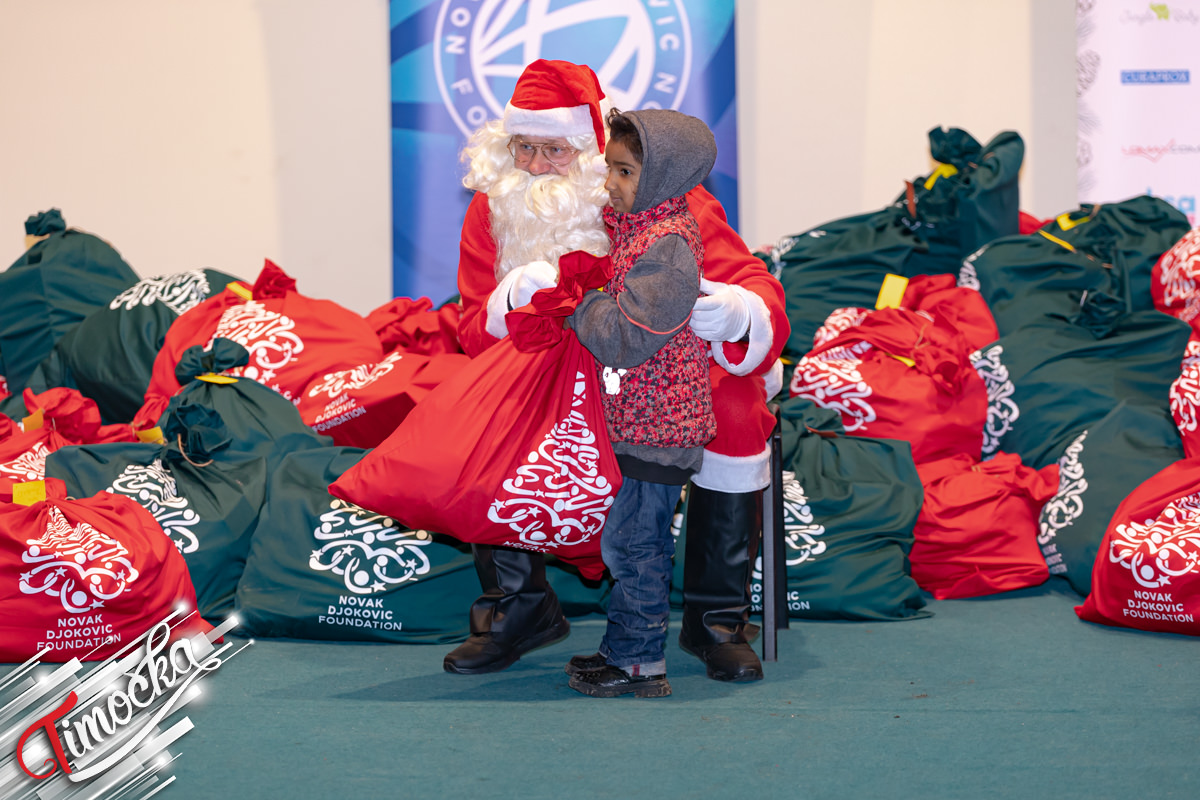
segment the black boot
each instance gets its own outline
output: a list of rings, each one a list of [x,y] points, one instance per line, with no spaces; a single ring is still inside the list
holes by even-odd
[[[683,614],[680,646],[705,662],[708,677],[723,681],[750,681],[763,679],[762,664],[748,642],[748,636],[758,629],[748,623],[750,603],[749,590],[750,572],[757,549],[758,533],[761,529],[761,492],[725,493],[704,489],[693,484],[689,491],[684,561]]]
[[[488,673],[503,670],[531,650],[560,640],[568,635],[570,626],[562,611],[558,600],[546,579],[544,556],[526,551],[473,544],[475,564],[483,592],[470,609],[470,635],[466,641],[446,656],[443,665],[447,672],[466,674]]]

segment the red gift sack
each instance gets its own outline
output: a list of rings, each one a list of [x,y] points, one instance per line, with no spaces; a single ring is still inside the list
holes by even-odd
[[[136,414],[132,424],[139,431],[157,425],[169,400],[182,386],[174,371],[186,351],[193,346],[210,347],[214,338],[227,338],[245,347],[251,356],[248,365],[228,370],[225,374],[252,379],[274,390],[295,403],[312,380],[325,373],[378,362],[384,355],[378,336],[362,316],[331,301],[310,298],[296,291],[296,281],[268,259],[251,289],[236,280],[218,294],[184,312],[172,323],[156,358],[142,408]]]
[[[1040,509],[1058,492],[1059,468],[1056,463],[1039,470],[1024,466],[1017,455],[997,452],[996,457],[980,463],[963,454],[917,466],[924,490],[924,500],[914,531],[914,543],[909,556],[913,580],[939,600],[980,596],[1040,585],[1050,576],[1038,542]]]
[[[45,497],[26,505],[12,502],[13,489],[0,493],[0,642],[0,662],[24,662],[49,647],[42,661],[103,660],[121,649],[183,605],[195,610],[197,598],[183,558],[151,514],[131,498],[102,492],[85,499],[67,499],[64,482],[52,479],[16,487],[17,492],[44,486]],[[197,632],[212,629],[194,614],[187,623]]]
[[[458,303],[448,303],[434,311],[431,299],[424,297],[415,299],[403,297],[398,297],[375,309],[366,316],[366,321],[375,331],[386,354],[396,351],[429,355],[462,352],[457,335],[458,324],[462,314],[462,306]]]
[[[1200,339],[1194,330],[1188,341],[1181,367],[1180,375],[1172,384],[1169,390],[1170,411],[1180,434],[1185,454],[1189,458],[1200,455]]]
[[[41,480],[45,475],[45,463],[48,455],[65,446],[72,445],[137,441],[133,428],[129,424],[103,425],[95,400],[84,397],[75,389],[53,388],[38,395],[26,387],[22,397],[29,415],[22,419],[22,430],[12,427],[6,435],[0,435],[0,491],[10,491],[15,483]]]
[[[951,323],[922,311],[886,308],[869,313],[862,321],[819,346],[797,362],[789,388],[791,397],[805,397],[822,407],[839,411],[847,434],[909,441],[916,464],[960,454],[980,459],[987,411],[987,388],[969,361],[969,348]]]
[[[1192,230],[1186,234],[1160,257],[1153,267],[1151,277],[1151,293],[1154,307],[1158,310],[1176,317],[1190,324],[1194,330],[1200,328],[1200,230]]]
[[[622,479],[607,436],[595,359],[562,324],[587,288],[605,284],[610,263],[569,254],[561,258],[559,287],[537,291],[531,303],[506,316],[511,335],[473,360],[427,396],[381,445],[344,473],[329,489],[334,496],[397,520],[409,527],[448,534],[463,541],[517,548],[551,554],[575,564],[586,579],[599,579],[605,571],[600,555],[600,533]]]
[[[954,327],[963,338],[963,345],[971,352],[992,343],[1000,337],[992,314],[981,294],[973,289],[957,286],[955,276],[948,274],[933,275],[919,275],[907,280],[899,307],[913,311],[925,311],[932,317],[940,317]],[[814,336],[814,347],[822,345],[849,329],[862,323],[874,310],[858,307],[847,307],[833,310]]]
[[[314,381],[302,394],[298,407],[302,420],[317,432],[332,437],[334,445],[373,448],[383,442],[417,404],[438,385],[459,372],[471,361],[462,353],[445,353],[430,356],[394,351],[379,362],[326,374]]]
[[[1096,623],[1158,632],[1200,635],[1200,523],[1200,459],[1188,458],[1174,463],[1138,486],[1117,508],[1103,538],[1092,572],[1091,593],[1075,611],[1081,619]]]

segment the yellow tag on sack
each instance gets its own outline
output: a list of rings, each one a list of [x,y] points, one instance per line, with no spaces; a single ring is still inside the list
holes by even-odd
[[[226,285],[226,289],[241,297],[246,300],[250,300],[253,299],[252,289],[239,282],[235,281]]]
[[[45,482],[41,480],[28,482],[13,484],[13,503],[21,505],[27,506],[46,500],[46,495]]]
[[[207,373],[196,376],[196,379],[215,384],[229,384],[236,383],[238,379],[227,375],[212,373]]]
[[[1040,229],[1036,232],[1048,240],[1049,240],[1065,248],[1070,251],[1074,252],[1076,248],[1068,242],[1044,231]]]
[[[29,431],[41,429],[44,424],[44,414],[43,410],[40,409],[22,419],[22,430]]]
[[[136,436],[139,442],[150,443],[160,444],[165,443],[161,428],[162,427],[157,426],[150,428],[136,431]]]
[[[48,238],[49,234],[42,235],[26,234],[25,237],[25,250],[29,249],[39,242]]]
[[[1066,231],[1071,229],[1076,226],[1090,221],[1091,215],[1076,219],[1072,219],[1069,212],[1065,212],[1056,217],[1056,222],[1061,230]]]
[[[884,279],[875,304],[875,309],[892,308],[899,308],[908,284],[908,278],[893,274],[887,274]]]
[[[888,354],[894,358],[904,364],[910,368],[915,367],[915,360],[910,358],[896,355],[892,354]]]
[[[956,174],[959,170],[953,165],[939,162],[937,167],[926,180],[923,187],[927,190],[931,190],[937,180],[942,177],[950,177]]]

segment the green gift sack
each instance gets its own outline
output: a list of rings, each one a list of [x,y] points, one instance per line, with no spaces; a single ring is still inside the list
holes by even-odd
[[[332,438],[318,434],[303,422],[295,405],[277,392],[253,380],[243,377],[235,378],[220,374],[224,370],[248,363],[249,354],[242,345],[224,338],[216,338],[208,351],[196,345],[186,350],[176,367],[176,375],[182,387],[170,403],[157,424],[165,431],[174,410],[187,405],[201,406],[216,411],[228,432],[231,452],[253,453],[267,460],[268,469],[273,471],[284,456],[295,450],[332,446]]]
[[[71,496],[90,497],[101,491],[128,496],[148,510],[182,554],[195,587],[200,615],[213,622],[223,619],[233,610],[234,595],[266,491],[267,462],[261,455],[231,450],[228,429],[216,412],[199,406],[175,403],[166,430],[167,443],[120,443],[63,447],[46,458],[46,475],[64,480]]]
[[[909,573],[907,557],[913,543],[913,532],[923,500],[923,489],[907,442],[844,435],[839,415],[802,398],[793,398],[780,405],[784,482],[784,520],[786,543],[788,614],[797,619],[899,620],[931,616],[923,593]],[[761,557],[754,578],[760,583]]]
[[[1039,520],[1039,541],[1051,575],[1065,579],[1074,590],[1085,596],[1090,593],[1092,570],[1107,528],[1117,508],[1132,491],[1165,468],[1184,458],[1183,446],[1173,418],[1168,410],[1148,405],[1122,402],[1067,443],[1058,458],[1060,481],[1058,493],[1044,505]]]
[[[912,182],[897,199],[896,205],[906,210],[905,221],[928,246],[915,252],[906,265],[906,276],[956,273],[965,257],[994,239],[1019,232],[1019,173],[1023,162],[1024,144],[1019,134],[1011,131],[1001,132],[984,145],[960,128],[939,128],[929,130],[930,155],[939,165],[931,174]]]
[[[1128,312],[1154,309],[1151,291],[1152,269],[1160,257],[1190,229],[1186,216],[1159,198],[1140,196],[1118,203],[1099,206],[1089,205],[1059,216],[1057,220],[1027,236],[1015,236],[998,239],[967,258],[959,272],[958,284],[979,290],[992,312],[1002,336],[1045,314],[1072,316],[1087,297],[1100,294],[1124,303]]]
[[[138,281],[138,276],[111,245],[94,235],[66,227],[60,212],[54,209],[30,217],[24,222],[27,235],[45,237],[33,245],[5,271],[0,273],[0,343],[9,392],[20,394],[37,365],[47,356],[60,338],[89,314]]]
[[[1186,322],[1154,310],[1125,313],[1123,302],[1092,293],[1071,319],[1051,314],[1027,324],[972,355],[972,362],[988,388],[988,407],[982,452],[985,458],[998,450],[1019,455],[1024,464],[1038,470],[1058,459],[1069,442],[1090,425],[1102,419],[1122,400],[1168,410],[1170,386],[1177,379],[1191,329]]]
[[[907,559],[924,494],[908,442],[846,435],[839,414],[802,398],[791,398],[780,405],[784,475],[784,521],[788,616],[800,619],[895,620],[929,617],[923,592],[910,574]],[[757,558],[751,576],[752,612],[762,613],[762,555]],[[685,552],[687,500],[682,501],[674,527],[677,555]],[[681,605],[682,559],[677,557],[673,572],[672,604]]]
[[[197,269],[170,275],[144,279],[118,294],[105,305],[95,310],[59,340],[50,356],[40,367],[50,382],[69,377],[72,386],[97,402],[104,423],[130,422],[141,406],[150,381],[153,364],[170,326],[182,314],[220,291],[237,278],[215,270]]]
[[[797,361],[812,349],[814,335],[832,311],[847,307],[874,308],[885,276],[889,274],[905,274],[905,264],[914,252],[927,250],[927,245],[902,223],[904,212],[895,207],[831,221],[801,234],[784,238],[767,254],[759,254],[777,274],[785,292],[785,308],[792,329],[783,352],[785,358]]]
[[[265,504],[251,542],[245,569],[237,589],[237,612],[244,635],[325,640],[344,640],[401,643],[443,643],[464,639],[468,632],[468,609],[480,591],[470,550],[438,535],[406,529],[396,521],[329,495],[328,486],[370,451],[347,447],[331,447],[291,453],[271,475]]]
[[[1050,228],[1054,235],[1074,247],[1094,254],[1103,261],[1120,265],[1125,274],[1133,311],[1153,308],[1151,289],[1153,267],[1162,255],[1192,229],[1186,215],[1161,198],[1142,194],[1121,202],[1100,205],[1088,204],[1060,217]]]

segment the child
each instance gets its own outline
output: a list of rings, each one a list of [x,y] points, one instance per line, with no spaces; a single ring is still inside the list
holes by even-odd
[[[566,668],[572,688],[591,696],[610,697],[630,693],[638,697],[662,697],[672,693],[665,673],[665,644],[669,613],[669,585],[674,547],[670,524],[683,487],[701,465],[704,445],[716,435],[706,346],[687,324],[699,291],[704,252],[696,222],[683,195],[706,178],[716,159],[715,139],[703,121],[676,111],[650,110],[609,113],[610,137],[604,155],[610,171],[605,186],[611,199],[603,214],[612,238],[613,277],[603,291],[588,292],[570,319],[575,332],[602,367],[603,400],[608,431],[624,480],[608,516],[601,540],[602,557],[616,581],[609,602],[607,627],[597,654],[573,657]]]

